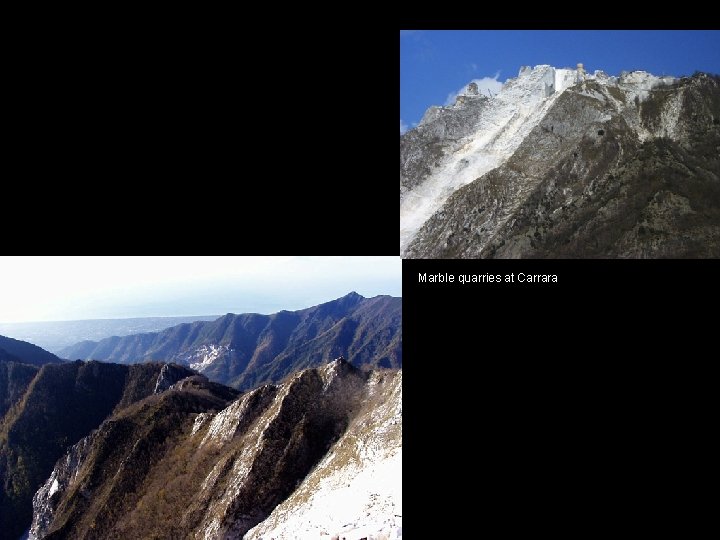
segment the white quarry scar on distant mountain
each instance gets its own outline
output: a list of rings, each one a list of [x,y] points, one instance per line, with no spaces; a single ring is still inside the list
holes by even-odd
[[[192,369],[202,372],[221,356],[229,351],[229,346],[225,345],[220,345],[210,344],[201,346],[185,354],[183,359],[187,362]]]
[[[444,157],[435,171],[417,187],[405,194],[400,207],[400,251],[402,255],[421,227],[445,202],[456,190],[504,163],[545,115],[547,111],[561,93],[576,82],[578,71],[569,69],[556,69],[548,65],[541,65],[531,69],[522,67],[518,78],[508,80],[498,95],[492,98],[490,106],[482,110],[478,129],[466,138],[460,150]]]

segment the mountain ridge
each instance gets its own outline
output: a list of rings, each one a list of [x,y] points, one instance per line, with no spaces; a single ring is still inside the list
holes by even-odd
[[[720,77],[700,73],[686,78],[656,77],[646,72],[627,72],[612,78],[599,71],[568,84],[567,71],[543,65],[521,70],[518,77],[507,82],[496,99],[462,93],[454,105],[429,112],[418,127],[401,136],[401,255],[412,258],[569,258],[720,257]],[[480,129],[492,119],[497,120],[499,134],[488,139],[487,130]],[[526,133],[519,138],[508,135],[520,119]],[[497,115],[500,105],[505,107],[502,118]]]
[[[38,366],[49,363],[61,363],[62,361],[59,357],[47,351],[36,345],[23,341],[0,335],[0,362],[10,360]]]
[[[341,358],[322,366],[299,371],[279,385],[268,384],[240,395],[197,374],[181,379],[160,394],[150,395],[112,413],[99,427],[80,440],[59,460],[33,499],[33,520],[30,538],[135,538],[164,537],[243,538],[252,527],[278,528],[273,512],[283,503],[282,512],[304,514],[307,502],[334,496],[334,489],[322,483],[329,479],[346,484],[365,469],[393,467],[392,488],[376,490],[355,489],[350,522],[323,521],[330,534],[366,530],[394,538],[401,533],[400,467],[402,370],[382,369],[363,372]],[[275,538],[289,538],[286,532],[277,531]]]
[[[32,344],[4,336],[0,336],[0,420],[7,411],[19,400],[43,364],[48,363],[61,363],[60,359],[54,355]],[[12,353],[8,352],[4,347],[10,349]]]
[[[77,361],[45,364],[35,372],[21,395],[4,414],[0,424],[0,529],[11,538],[17,538],[30,524],[32,513],[32,496],[50,474],[55,463],[66,451],[67,447],[76,443],[103,422],[111,413],[155,393],[159,383],[166,377],[176,380],[180,374],[195,375],[193,371],[177,365],[170,374],[163,364],[136,364],[129,366],[109,363]]]
[[[126,363],[151,360],[175,362],[195,369],[212,380],[244,390],[266,383],[276,382],[299,369],[320,365],[340,356],[351,358],[355,366],[402,367],[401,298],[384,295],[366,299],[354,291],[340,298],[297,311],[284,310],[268,315],[252,313],[240,314],[227,314],[214,321],[183,324],[158,332],[108,338],[99,342],[81,343],[63,350],[63,356]]]

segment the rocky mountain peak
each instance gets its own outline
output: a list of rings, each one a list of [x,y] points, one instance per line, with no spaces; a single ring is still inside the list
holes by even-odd
[[[576,69],[540,65],[521,68],[517,78],[506,81],[500,93],[480,108],[466,102],[454,107],[430,108],[423,123],[400,137],[400,250],[403,257],[720,257],[720,179],[719,146],[720,91],[717,76],[701,74],[686,78],[659,76],[643,71],[624,72],[617,78],[598,70],[592,74]]]
[[[162,367],[158,376],[153,393],[157,394],[166,390],[184,378],[196,375],[196,372],[183,366],[171,363],[165,363]]]
[[[354,305],[364,300],[364,297],[358,293],[353,291],[337,300],[337,303],[345,307]]]
[[[321,367],[317,369],[323,379],[328,385],[334,378],[343,378],[353,376],[357,376],[360,374],[360,370],[347,361],[343,356],[341,356]]]

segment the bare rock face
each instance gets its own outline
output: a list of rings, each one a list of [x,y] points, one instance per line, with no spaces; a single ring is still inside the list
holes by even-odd
[[[55,515],[55,508],[62,495],[76,479],[81,467],[87,456],[95,438],[95,431],[71,447],[67,454],[57,463],[50,476],[43,486],[36,492],[33,498],[33,521],[30,529],[29,540],[44,538]]]
[[[485,96],[473,94],[466,99],[448,107],[431,107],[425,114],[418,127],[405,133],[400,140],[400,193],[401,199],[415,187],[439,165],[442,157],[456,150],[460,140],[474,131],[481,112],[487,105],[489,101]]]
[[[117,411],[94,432],[72,448],[59,462],[35,497],[32,533],[35,538],[178,538],[239,539],[274,513],[282,501],[287,503],[282,512],[302,512],[303,495],[291,502],[301,484],[305,493],[320,494],[321,469],[327,469],[328,478],[338,473],[337,481],[370,475],[372,463],[397,480],[394,487],[371,500],[363,483],[357,490],[363,500],[378,501],[378,512],[368,513],[356,506],[357,519],[371,515],[381,529],[383,521],[392,518],[396,533],[401,524],[401,503],[399,490],[401,430],[401,374],[395,370],[362,372],[343,359],[295,373],[278,385],[266,385],[238,396],[236,392],[198,376],[184,378],[161,393]],[[277,520],[268,522],[267,527],[273,527]]]
[[[157,394],[166,390],[176,383],[187,377],[195,375],[197,374],[193,371],[177,364],[163,364],[155,386],[154,393]]]
[[[703,74],[681,79],[660,78],[644,72],[625,73],[617,79],[598,71],[583,82],[564,87],[556,73],[556,92],[531,107],[553,102],[513,152],[500,159],[498,166],[456,186],[426,219],[403,250],[404,258],[686,258],[720,256],[720,78]],[[456,176],[450,167],[462,162],[459,157],[447,156],[437,172],[404,180],[407,186]],[[523,69],[514,87],[528,85],[535,70]],[[411,138],[401,142],[401,156],[420,149]],[[465,140],[464,152],[480,134],[471,134]],[[530,106],[520,97],[517,106],[521,110]],[[527,124],[533,116],[526,111],[521,121]],[[508,115],[508,129],[517,121]],[[481,153],[487,150],[480,144],[475,151]],[[489,108],[499,106],[491,100]]]

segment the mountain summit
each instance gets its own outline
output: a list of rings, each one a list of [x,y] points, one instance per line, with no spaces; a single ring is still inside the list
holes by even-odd
[[[430,107],[418,127],[400,136],[400,249],[402,257],[519,258],[587,257],[633,258],[720,257],[720,78],[700,73],[688,78],[659,77],[643,71],[625,72],[616,78],[599,71],[587,73],[582,69],[560,69],[547,65],[521,68],[517,78],[509,79],[497,96],[483,96],[470,84],[460,93],[451,107]]]

